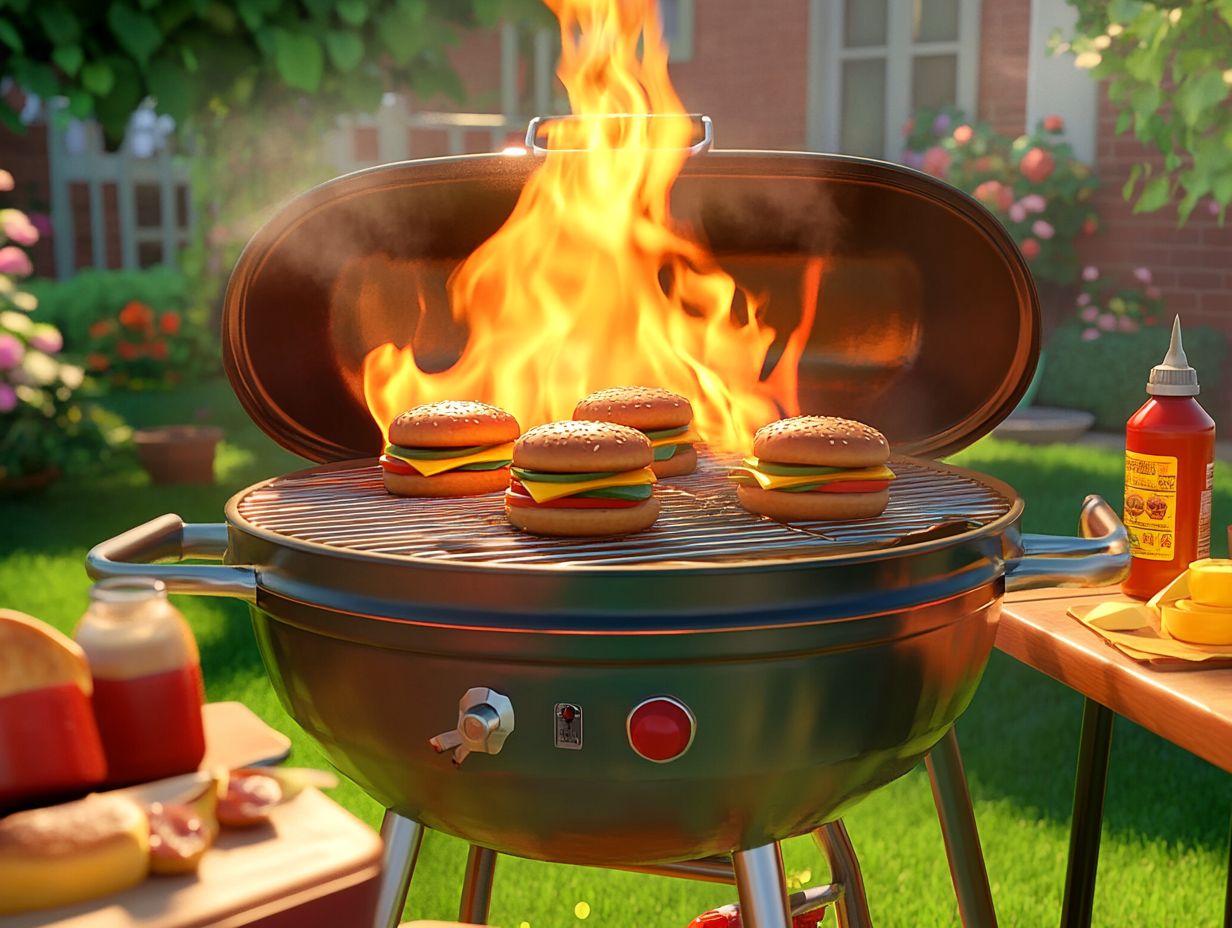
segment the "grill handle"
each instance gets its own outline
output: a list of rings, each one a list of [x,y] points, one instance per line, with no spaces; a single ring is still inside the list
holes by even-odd
[[[1128,533],[1115,511],[1101,496],[1091,495],[1085,499],[1080,515],[1080,537],[1025,534],[1021,536],[1021,556],[1007,559],[1005,569],[1007,590],[1013,591],[1045,587],[1090,587],[1119,583],[1126,576],[1130,561]]]
[[[223,559],[228,545],[227,526],[223,524],[185,524],[179,515],[165,514],[97,545],[86,556],[86,572],[95,580],[113,577],[146,577],[163,581],[169,593],[228,596],[255,602],[256,573],[254,568],[246,566],[171,564],[155,564],[161,560],[181,561],[187,558]]]

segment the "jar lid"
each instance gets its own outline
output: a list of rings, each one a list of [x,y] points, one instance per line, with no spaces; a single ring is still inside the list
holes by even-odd
[[[1189,364],[1183,347],[1179,315],[1174,318],[1169,348],[1162,362],[1151,369],[1146,390],[1151,395],[1176,396],[1197,396],[1200,391],[1197,373]]]

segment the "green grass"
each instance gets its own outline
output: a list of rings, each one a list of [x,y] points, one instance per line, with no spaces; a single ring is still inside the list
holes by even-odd
[[[40,499],[0,500],[0,602],[70,631],[84,608],[89,583],[81,567],[87,547],[163,512],[177,512],[189,521],[220,521],[226,497],[249,484],[301,465],[255,430],[222,383],[176,394],[124,397],[113,402],[136,425],[191,421],[203,406],[228,433],[218,461],[219,485],[211,488],[155,488],[135,466],[58,484]],[[1081,700],[1067,689],[997,653],[959,730],[997,907],[1003,926],[1048,925],[1058,921]],[[1230,790],[1225,774],[1130,723],[1119,721],[1115,732],[1095,914],[1095,924],[1216,926],[1222,914]],[[682,928],[697,912],[735,898],[729,887],[503,858],[499,865],[491,921],[506,928],[580,925],[573,907],[583,900],[592,908],[586,926]],[[880,927],[958,925],[939,832],[924,771],[919,768],[857,806],[846,819],[862,863],[874,919]],[[1117,504],[1123,468],[1119,454],[1073,447],[1031,448],[986,440],[956,457],[956,462],[1003,478],[1025,496],[1027,531],[1073,534],[1082,498],[1095,491]],[[281,709],[264,675],[244,607],[237,602],[182,597],[177,601],[197,633],[210,700],[239,699],[292,738],[294,763],[325,766],[323,756]],[[407,914],[420,918],[453,918],[466,850],[463,842],[437,833],[428,835],[412,890]],[[787,870],[806,882],[823,882],[826,868],[809,841],[799,838],[786,845]],[[1224,552],[1223,527],[1232,521],[1232,468],[1220,464],[1216,474],[1216,554]],[[381,810],[348,782],[333,793],[336,800],[375,827]]]

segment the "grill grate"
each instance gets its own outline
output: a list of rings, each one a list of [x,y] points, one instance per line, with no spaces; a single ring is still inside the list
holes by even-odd
[[[786,525],[748,513],[739,506],[727,474],[731,462],[702,455],[697,472],[687,477],[663,480],[656,487],[663,508],[655,525],[645,532],[619,538],[577,539],[543,538],[516,531],[505,519],[499,495],[449,499],[396,498],[385,491],[376,464],[335,465],[287,475],[260,485],[238,502],[238,514],[253,527],[288,538],[357,552],[494,566],[547,565],[566,568],[617,565],[678,564],[825,558],[962,533],[987,524],[1008,513],[1013,502],[999,491],[967,475],[911,459],[897,458],[889,462],[897,475],[886,511],[879,519],[849,522],[809,522]]]

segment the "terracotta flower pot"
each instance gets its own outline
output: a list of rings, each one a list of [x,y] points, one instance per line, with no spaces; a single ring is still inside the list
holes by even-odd
[[[39,493],[43,491],[61,475],[59,469],[53,467],[42,471],[17,477],[8,477],[0,478],[0,496],[7,496],[11,497]]]
[[[200,426],[169,426],[135,430],[133,437],[141,463],[156,485],[187,484],[208,485],[214,482],[214,461],[216,446],[223,436],[220,428]]]

